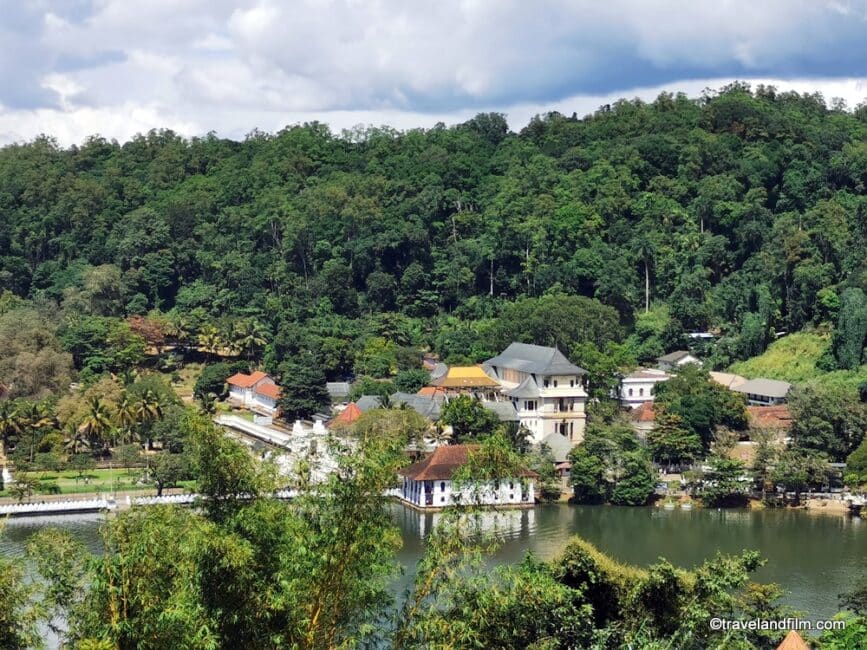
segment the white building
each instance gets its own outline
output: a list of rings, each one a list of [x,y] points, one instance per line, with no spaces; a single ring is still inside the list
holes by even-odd
[[[426,458],[399,471],[401,482],[398,492],[398,498],[413,507],[434,510],[456,505],[534,506],[534,491],[537,474],[529,470],[521,470],[519,476],[490,481],[485,481],[469,486],[457,486],[452,479],[456,470],[465,465],[470,454],[478,449],[479,445],[445,445],[437,448]]]
[[[692,363],[700,366],[702,361],[687,351],[679,350],[667,354],[662,356],[657,359],[659,369],[665,371],[675,371],[682,366]]]
[[[510,399],[515,407],[518,421],[531,432],[533,442],[538,443],[551,433],[559,433],[576,445],[583,440],[586,419],[585,406],[588,397],[583,384],[586,371],[572,363],[556,348],[520,343],[513,343],[499,355],[484,362],[483,366],[488,374],[500,384],[500,396]]]
[[[620,384],[619,398],[622,405],[633,409],[638,407],[645,402],[654,400],[654,388],[657,383],[666,381],[672,377],[664,370],[639,368],[635,371],[623,377]]]
[[[278,409],[277,403],[280,396],[280,390],[275,381],[268,375],[260,371],[256,371],[251,374],[238,373],[228,378],[226,382],[229,386],[229,401],[235,405],[272,415],[276,413]]]

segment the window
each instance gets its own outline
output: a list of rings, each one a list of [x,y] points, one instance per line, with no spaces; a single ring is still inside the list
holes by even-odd
[[[575,384],[574,380],[570,380],[570,387],[574,387],[574,382]]]
[[[558,382],[559,381],[555,380],[553,381],[553,385],[555,388],[558,387]]]
[[[514,482],[512,481],[510,481],[509,486],[510,489],[514,489]]]
[[[445,483],[444,481],[440,483],[440,488],[443,493],[445,490]]]
[[[525,403],[525,408],[526,410],[535,411],[536,409],[536,401],[534,400],[526,400]]]
[[[441,496],[441,503],[444,503],[445,501],[445,497],[443,496]]]
[[[639,388],[639,396],[643,396],[644,394],[644,388]]]
[[[510,494],[509,499],[511,500],[509,501],[514,501],[514,494]]]
[[[628,390],[628,396],[633,396],[633,390],[634,389],[630,388]]]
[[[543,385],[545,388],[549,387],[549,380],[547,379],[545,379],[543,383]]]

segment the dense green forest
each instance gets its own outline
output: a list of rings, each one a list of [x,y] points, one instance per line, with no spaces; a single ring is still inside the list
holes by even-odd
[[[860,366],[867,330],[867,141],[867,108],[828,106],[822,97],[735,85],[695,98],[664,93],[651,103],[621,100],[582,119],[554,113],[538,117],[516,134],[500,114],[482,114],[463,124],[402,132],[371,127],[335,135],[322,123],[293,126],[273,135],[253,131],[242,143],[209,136],[187,140],[169,131],[151,132],[121,145],[98,137],[64,150],[48,137],[0,149],[0,286],[33,303],[0,328],[48,329],[46,346],[71,354],[77,370],[122,370],[131,340],[120,319],[146,313],[173,335],[188,334],[213,351],[232,336],[261,353],[267,369],[278,373],[282,362],[308,360],[331,379],[355,373],[380,377],[417,364],[417,353],[426,348],[451,361],[478,361],[515,338],[557,344],[592,371],[602,355],[623,365],[646,361],[683,343],[682,332],[710,329],[722,335],[709,355],[717,368],[761,353],[779,331],[835,330],[819,366],[828,370]],[[60,375],[50,389],[66,380],[63,360],[51,358],[46,373]],[[1,311],[22,307],[7,292]],[[17,395],[37,394],[32,385]]]

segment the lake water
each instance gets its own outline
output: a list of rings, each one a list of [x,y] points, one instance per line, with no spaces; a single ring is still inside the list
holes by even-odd
[[[777,582],[786,592],[785,602],[812,618],[827,618],[838,611],[838,594],[851,588],[862,572],[867,558],[867,523],[857,518],[827,515],[816,515],[801,511],[694,510],[690,511],[555,504],[483,515],[483,526],[502,535],[503,543],[490,560],[494,564],[519,562],[529,550],[543,559],[553,558],[561,551],[572,535],[581,535],[618,560],[646,565],[663,556],[677,566],[693,567],[718,552],[736,553],[746,549],[758,550],[769,562],[754,577],[759,582]],[[101,516],[70,515],[62,517],[9,520],[5,534],[0,537],[0,554],[19,555],[27,538],[40,528],[51,525],[69,529],[95,552],[100,548],[98,532]],[[410,581],[413,569],[423,550],[424,536],[435,523],[437,515],[418,513],[395,504],[389,511],[403,531],[404,545],[397,558],[408,570],[402,581],[402,586]]]

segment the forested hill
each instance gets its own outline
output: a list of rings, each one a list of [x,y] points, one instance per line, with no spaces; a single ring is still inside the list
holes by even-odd
[[[357,365],[362,349],[412,346],[436,350],[446,357],[478,360],[512,337],[558,343],[583,359],[631,336],[626,356],[642,361],[678,344],[680,331],[713,329],[725,335],[713,354],[717,367],[762,352],[776,331],[841,326],[824,363],[851,368],[860,364],[867,312],[863,291],[867,287],[867,110],[828,106],[822,97],[735,85],[699,98],[665,94],[652,103],[621,101],[582,119],[553,114],[536,118],[518,133],[510,132],[502,115],[485,113],[461,125],[400,132],[386,128],[332,134],[322,123],[291,127],[273,135],[254,132],[243,143],[209,137],[187,140],[167,131],[152,132],[122,145],[94,137],[81,146],[62,150],[48,137],[0,150],[0,286],[42,305],[54,300],[62,307],[57,323],[73,314],[117,318],[158,311],[194,330],[240,318],[257,319],[268,331],[270,364],[302,351],[312,354],[331,377],[353,370],[383,374]],[[645,281],[649,288],[651,313],[645,316]]]

